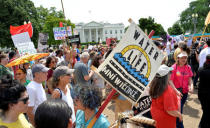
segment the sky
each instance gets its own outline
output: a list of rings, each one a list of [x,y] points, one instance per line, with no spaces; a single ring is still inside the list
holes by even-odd
[[[154,21],[162,25],[166,31],[170,27],[178,20],[179,20],[179,16],[183,10],[184,10],[189,7],[189,3],[194,0],[63,0],[65,14],[66,18],[71,20],[73,23],[77,23],[82,22],[87,23],[91,21],[101,22],[118,23],[122,23],[126,26],[130,25],[129,24],[128,19],[131,18],[134,22],[138,23],[139,18],[147,18],[151,16],[156,20]],[[32,0],[37,8],[41,5],[46,8],[55,7],[58,9],[56,10],[61,10],[62,8],[61,4],[61,0]]]

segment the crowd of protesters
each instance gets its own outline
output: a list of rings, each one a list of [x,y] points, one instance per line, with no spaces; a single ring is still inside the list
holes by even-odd
[[[76,43],[71,46],[63,45],[54,50],[49,48],[50,55],[47,57],[8,68],[6,65],[19,57],[18,53],[14,51],[7,54],[1,52],[0,57],[0,127],[3,126],[10,128],[14,127],[19,128],[31,128],[29,127],[42,128],[50,127],[55,128],[86,128],[94,117],[111,87],[97,74],[91,69],[91,65],[97,68],[106,59],[115,47],[116,43],[112,42],[109,47],[101,45],[102,44],[85,49],[79,49]],[[176,42],[170,38],[165,44],[160,41],[154,41],[155,45],[164,53],[165,57],[154,79],[151,83],[149,92],[152,99],[151,112],[152,118],[157,121],[156,126],[158,128],[166,127],[175,128],[184,128],[182,116],[183,108],[189,93],[193,92],[194,88],[198,88],[198,97],[201,103],[203,114],[199,126],[201,128],[208,128],[210,124],[208,121],[209,105],[210,102],[209,95],[210,88],[207,83],[208,77],[210,74],[210,40],[199,42],[194,42],[189,48],[186,41],[180,42]],[[118,94],[114,99],[115,103],[115,118],[117,121],[118,113],[128,110],[132,110],[132,104],[122,95]],[[102,114],[96,122],[93,128],[108,128],[110,124],[105,115]]]

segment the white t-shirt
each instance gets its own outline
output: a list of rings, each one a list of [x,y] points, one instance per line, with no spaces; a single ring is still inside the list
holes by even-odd
[[[74,108],[73,100],[71,96],[70,89],[67,87],[69,86],[66,87],[67,91],[66,95],[64,94],[62,90],[61,90],[59,91],[58,89],[55,90],[58,90],[60,94],[60,92],[61,91],[62,95],[62,98],[61,99],[66,102],[71,109],[72,111],[72,122],[74,123],[76,120]]]
[[[34,81],[32,81],[28,84],[27,88],[27,92],[29,96],[29,102],[28,106],[30,107],[34,107],[33,110],[34,115],[37,108],[40,104],[46,100],[47,100],[45,92],[41,83],[38,83]]]
[[[32,70],[31,69],[27,69],[26,81],[27,80],[28,80],[32,81],[33,79]]]
[[[169,55],[171,50],[170,49],[171,44],[172,43],[168,42],[167,41],[166,48],[167,55]]]
[[[204,64],[206,60],[206,57],[209,53],[210,55],[210,47],[206,47],[208,48],[203,49],[199,55],[199,67],[203,67],[203,63]]]
[[[62,58],[56,57],[58,60],[57,64],[61,63],[60,62],[64,60],[64,59],[65,58],[61,57]]]

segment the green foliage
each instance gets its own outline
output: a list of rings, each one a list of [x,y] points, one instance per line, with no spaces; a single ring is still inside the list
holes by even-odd
[[[40,24],[42,24],[42,28],[41,32],[44,32],[49,34],[49,38],[48,43],[50,45],[57,45],[61,43],[62,43],[62,41],[58,41],[54,40],[53,28],[55,27],[59,27],[59,23],[62,22],[64,23],[64,26],[71,26],[72,28],[72,30],[75,26],[70,20],[66,20],[65,21],[64,16],[62,11],[56,11],[56,8],[54,7],[52,7],[48,10],[44,8],[41,6],[37,9],[40,11],[38,11],[40,18]]]
[[[190,31],[192,34],[194,31],[193,20],[192,15],[193,13],[197,13],[198,14],[197,23],[196,25],[197,31],[196,33],[202,32],[204,28],[204,23],[207,15],[209,11],[209,9],[210,1],[208,0],[195,0],[197,1],[192,1],[187,9],[186,9],[181,13],[180,18],[181,27],[183,28],[184,32]],[[210,27],[208,27],[206,31],[206,32],[210,32]]]
[[[154,36],[163,35],[167,33],[164,31],[164,29],[161,24],[156,23],[154,19],[155,18],[149,17],[147,18],[140,18],[139,21],[139,26],[143,31],[147,30],[147,32],[149,32],[153,30],[155,31],[155,32]]]
[[[173,26],[169,28],[168,29],[168,33],[171,35],[178,35],[183,34],[183,30],[181,26],[177,21],[174,25],[173,23]]]
[[[49,45],[58,44],[62,42],[60,41],[55,41],[54,38],[53,31],[53,27],[59,27],[59,22],[62,22],[67,24],[63,26],[72,26],[73,29],[76,25],[72,24],[70,20],[64,20],[64,16],[62,11],[57,11],[55,7],[51,7],[50,9],[45,8],[41,6],[37,8],[35,8],[34,4],[32,1],[28,0],[0,0],[0,28],[0,36],[1,34],[0,41],[0,47],[14,47],[11,37],[10,30],[10,25],[14,26],[18,26],[23,25],[24,21],[31,21],[33,28],[33,33],[32,40],[35,46],[36,47],[37,47],[38,39],[38,33],[43,32],[49,33],[49,39],[48,43]]]
[[[32,40],[33,42],[37,42],[38,36],[38,34],[40,27],[37,22],[38,18],[37,12],[35,7],[32,1],[28,0],[0,0],[0,36],[1,34],[0,41],[0,47],[14,47],[11,37],[10,30],[10,25],[14,26],[18,26],[23,25],[24,21],[31,21],[33,26],[33,35]]]

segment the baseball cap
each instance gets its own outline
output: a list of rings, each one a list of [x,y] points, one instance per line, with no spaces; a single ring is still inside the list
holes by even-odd
[[[46,67],[42,64],[37,64],[33,66],[32,69],[32,74],[35,74],[37,72],[48,72],[49,68]]]
[[[56,79],[60,77],[61,76],[65,75],[69,75],[73,74],[74,70],[75,69],[70,69],[66,66],[60,66],[56,68],[53,73],[53,78]]]
[[[161,77],[165,76],[166,75],[171,71],[174,69],[171,67],[169,67],[164,64],[160,66],[157,72]]]
[[[182,57],[186,56],[187,57],[188,56],[187,53],[183,52],[181,52],[177,57],[181,58]]]

